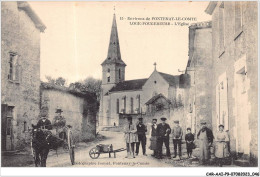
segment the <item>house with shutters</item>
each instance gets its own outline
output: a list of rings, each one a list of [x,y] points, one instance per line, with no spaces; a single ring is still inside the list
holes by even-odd
[[[39,109],[40,101],[40,34],[47,28],[40,19],[27,2],[17,2],[11,1],[1,3],[1,63],[1,137],[2,151],[10,151],[23,149],[28,142],[29,144],[30,134],[28,129],[33,121],[36,120],[39,115],[40,107]]]
[[[215,2],[211,1],[204,12],[212,16],[212,77],[212,127],[214,134],[218,129],[218,125],[222,123],[225,127],[225,131],[228,131],[230,136],[230,147],[231,153],[234,158],[237,165],[248,166],[257,166],[258,160],[258,79],[257,75],[258,71],[258,26],[258,17],[257,19],[258,9],[257,2],[229,2],[225,1],[221,2]]]
[[[131,115],[135,123],[137,115],[141,115],[144,119],[144,122],[151,122],[153,118],[157,118],[160,123],[160,117],[165,117],[168,119],[168,123],[173,124],[173,120],[180,120],[180,125],[185,125],[184,121],[185,117],[183,113],[185,100],[184,95],[184,91],[189,84],[189,78],[186,74],[178,75],[172,75],[161,72],[156,69],[156,62],[154,65],[154,69],[149,78],[138,79],[134,80],[125,80],[125,69],[126,65],[121,57],[118,33],[117,28],[116,17],[114,13],[107,57],[102,64],[102,86],[99,116],[99,126],[123,126],[125,123],[125,115]]]

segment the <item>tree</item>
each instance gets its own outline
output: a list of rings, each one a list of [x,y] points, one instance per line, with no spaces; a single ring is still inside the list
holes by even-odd
[[[86,78],[83,82],[86,87],[87,91],[92,92],[90,93],[95,93],[97,97],[98,101],[100,99],[101,87],[102,81],[98,79],[94,79],[93,77],[90,77]]]
[[[66,80],[64,78],[60,77],[58,77],[55,82],[56,85],[64,87],[62,86],[65,86],[66,82]]]
[[[45,76],[46,80],[47,78],[47,83],[54,85],[61,86],[61,87],[65,87],[66,83],[66,79],[65,79],[61,77],[55,78],[57,79],[50,77],[52,76]]]
[[[50,76],[45,76],[46,80],[47,78],[47,83],[49,83],[55,85],[55,79]]]
[[[101,82],[102,84],[101,80],[93,78],[94,77],[89,77],[84,80],[85,81],[80,81],[73,83],[70,84],[69,88],[74,90],[81,91],[87,91],[91,93],[95,93],[97,97],[98,102],[100,98],[101,86]]]

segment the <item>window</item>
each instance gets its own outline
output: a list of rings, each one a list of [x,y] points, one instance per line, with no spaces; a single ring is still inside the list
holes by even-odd
[[[124,98],[124,114],[126,111],[126,95]]]
[[[116,112],[119,113],[119,99],[117,99],[117,101],[116,106],[117,104],[116,110],[117,108]]]
[[[8,106],[7,111],[7,124],[6,131],[6,135],[11,135],[12,133],[12,125],[13,115],[13,111],[14,107],[12,106]]]
[[[243,18],[243,13],[242,2],[237,1],[236,3],[235,1],[235,38],[236,40],[239,35],[240,37],[241,32],[242,34]]]
[[[27,122],[25,120],[23,125],[24,129],[24,132],[28,131],[27,130]]]
[[[224,34],[225,28],[224,19],[225,21],[224,14],[224,3],[223,1],[219,7],[219,24],[218,22],[219,26],[219,53],[220,57],[222,55],[224,51],[224,47],[225,43],[224,38],[225,32]]]
[[[20,67],[18,63],[18,55],[12,52],[10,52],[9,55],[9,70],[8,79],[14,81],[19,81]]]
[[[107,74],[107,82],[110,82],[110,69],[108,67]]]
[[[137,95],[138,104],[137,113],[140,113],[141,112],[140,107],[141,109],[140,102],[140,95]]]
[[[120,68],[118,72],[119,78],[120,80],[121,78],[121,72]]]
[[[134,111],[134,104],[132,96],[131,99],[131,104],[130,102],[131,108],[131,113],[135,112]]]
[[[126,96],[123,96],[122,99],[122,104],[121,107],[122,105],[121,113],[126,113]]]

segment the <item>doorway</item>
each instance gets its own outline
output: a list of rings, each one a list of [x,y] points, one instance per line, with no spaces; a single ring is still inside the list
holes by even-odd
[[[235,80],[236,98],[235,97],[236,103],[236,107],[237,111],[236,120],[237,135],[236,142],[237,147],[236,148],[238,153],[241,154],[245,155],[249,155],[250,149],[251,131],[250,133],[249,127],[248,106],[248,101],[247,82],[248,82],[247,78],[247,74],[245,65],[236,70],[235,76]]]
[[[14,106],[9,106],[6,104],[2,104],[1,109],[1,119],[2,123],[1,130],[2,150],[9,151],[14,150],[13,139],[13,128],[14,110]]]

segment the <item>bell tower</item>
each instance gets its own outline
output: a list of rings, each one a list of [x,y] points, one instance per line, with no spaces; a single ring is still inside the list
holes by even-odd
[[[112,27],[111,31],[109,44],[107,57],[101,65],[102,65],[102,85],[100,105],[99,118],[99,123],[101,126],[105,125],[109,125],[112,123],[108,120],[110,119],[110,99],[109,95],[107,95],[108,91],[118,83],[124,81],[125,79],[125,68],[126,64],[124,62],[121,58],[120,48],[118,34],[116,20],[116,16],[114,13],[113,18]]]
[[[124,62],[121,58],[120,48],[118,34],[115,13],[113,16],[113,20],[109,44],[107,57],[103,63],[101,64],[102,66],[102,86],[105,92],[109,91],[114,85],[120,82],[125,80],[125,68],[126,64]]]

